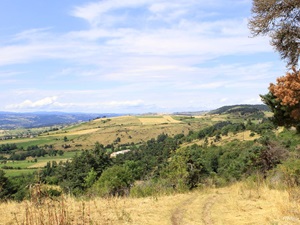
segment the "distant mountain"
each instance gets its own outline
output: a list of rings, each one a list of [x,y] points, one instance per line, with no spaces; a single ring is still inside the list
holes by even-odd
[[[173,115],[189,116],[193,116],[200,115],[207,113],[209,111],[193,111],[191,112],[188,111],[184,112],[174,112]]]
[[[109,113],[105,114],[99,113],[100,114],[92,113],[75,113],[53,112],[40,112],[24,113],[4,112],[0,112],[0,129],[30,128],[39,127],[58,125],[69,124],[88,121],[96,118],[109,117],[113,117],[121,115],[119,114],[115,114]]]
[[[210,111],[209,114],[220,114],[229,113],[240,112],[244,112],[251,113],[259,111],[270,111],[270,110],[267,105],[262,104],[258,104],[254,105],[242,104],[244,105],[238,105],[224,106],[214,110]]]

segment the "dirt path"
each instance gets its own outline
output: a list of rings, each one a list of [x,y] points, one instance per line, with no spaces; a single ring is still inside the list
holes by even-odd
[[[217,197],[215,194],[214,196],[212,196],[208,198],[207,199],[204,204],[202,211],[202,220],[204,225],[214,225],[214,222],[211,216],[211,210],[213,209],[211,209],[214,204],[215,204]]]
[[[217,189],[209,189],[196,191],[183,194],[177,194],[165,196],[144,198],[116,198],[110,199],[96,198],[89,201],[83,201],[66,196],[64,199],[64,211],[66,215],[70,215],[71,223],[75,221],[82,221],[83,213],[87,216],[85,221],[89,220],[96,223],[116,225],[123,224],[130,224],[134,225],[138,224],[149,225],[157,224],[162,225],[209,225],[228,224],[233,225],[250,224],[254,225],[269,224],[283,224],[287,225],[300,224],[299,208],[298,203],[289,201],[289,193],[286,191],[271,189],[267,186],[262,186],[259,190],[255,189],[249,189],[243,184],[236,184],[231,186]],[[23,221],[27,221],[29,216],[31,221],[38,221],[34,224],[41,224],[40,218],[53,220],[54,216],[60,216],[61,206],[51,202],[40,208],[29,209],[28,202],[4,202],[0,204],[1,217],[0,218],[0,224],[15,224],[18,220],[20,225]],[[37,211],[32,211],[28,214],[27,209]],[[85,214],[85,209],[90,210]]]
[[[195,197],[193,196],[182,202],[174,211],[171,216],[171,221],[172,225],[183,225],[183,218],[186,211],[186,207],[191,204],[195,199]]]

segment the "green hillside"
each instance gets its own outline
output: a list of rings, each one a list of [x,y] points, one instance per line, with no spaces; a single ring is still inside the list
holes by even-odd
[[[197,221],[203,221],[206,205],[210,202],[221,208],[235,206],[229,198],[242,198],[249,206],[247,210],[251,210],[259,198],[245,197],[251,195],[259,196],[278,195],[282,192],[286,196],[290,194],[289,189],[298,194],[300,156],[299,149],[300,137],[294,129],[286,129],[274,126],[265,113],[260,113],[258,118],[258,111],[243,113],[234,111],[238,107],[229,107],[225,113],[192,116],[176,115],[156,115],[126,116],[111,118],[103,118],[41,133],[35,137],[4,140],[0,143],[0,178],[2,191],[0,198],[21,201],[33,196],[31,187],[38,187],[39,198],[46,201],[68,195],[77,198],[89,199],[91,197],[105,199],[113,197],[124,197],[125,201],[138,198],[176,196],[183,194],[178,203],[178,210],[193,210],[194,206],[202,209],[201,217],[197,217]],[[177,220],[176,208],[165,206],[173,201],[166,199],[162,205],[167,210],[175,210],[169,217],[173,222]],[[271,203],[266,199],[260,201],[265,214],[274,221],[279,220],[266,211]],[[131,215],[137,222],[136,213],[129,212],[125,215]],[[215,198],[221,199],[225,204],[216,204]],[[212,188],[219,188],[212,192],[202,192]],[[129,219],[120,219],[120,221],[131,224]],[[232,193],[225,199],[223,193]],[[240,208],[233,208],[241,215]],[[265,189],[262,184],[273,189]],[[278,214],[287,215],[279,210]],[[259,221],[266,221],[264,216]],[[290,196],[294,201],[297,197]],[[78,211],[83,213],[85,208]],[[184,202],[190,203],[188,207]],[[214,215],[216,219],[221,217]]]
[[[270,110],[267,105],[262,104],[252,105],[242,104],[244,105],[238,105],[224,106],[214,110],[210,111],[209,114],[216,114],[233,113],[253,113],[261,111],[270,111]]]

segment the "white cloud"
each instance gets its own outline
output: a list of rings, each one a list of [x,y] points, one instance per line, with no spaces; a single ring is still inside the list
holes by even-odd
[[[145,103],[141,100],[134,100],[132,101],[115,101],[107,102],[103,103],[104,106],[111,107],[137,107],[145,105],[143,104]]]
[[[37,40],[48,38],[49,36],[53,36],[51,34],[51,28],[34,28],[36,29],[31,29],[23,31],[15,35],[15,36],[13,39],[13,41],[22,41],[26,40],[35,41],[39,41]]]
[[[199,1],[191,0],[187,0],[183,1],[179,0],[170,1],[160,0],[125,0],[121,1],[117,0],[101,0],[103,1],[92,2],[76,7],[72,10],[71,15],[81,18],[87,21],[91,26],[95,27],[101,25],[106,26],[111,24],[105,24],[107,21],[105,17],[108,14],[113,14],[115,10],[118,13],[120,13],[120,9],[132,9],[144,7],[148,9],[148,13],[151,13],[148,18],[153,19],[153,17],[164,18],[177,17],[183,14],[188,10],[192,10],[198,12],[204,8],[215,6],[222,4],[220,1],[210,0],[212,1],[197,0]]]
[[[123,26],[94,26],[89,29],[69,32],[64,34],[55,34],[50,28],[30,29],[16,34],[13,42],[8,45],[0,47],[0,66],[4,65],[33,62],[50,59],[59,59],[87,65],[93,64],[108,70],[114,61],[114,68],[118,69],[122,64],[131,65],[133,69],[137,64],[135,59],[139,58],[143,61],[150,61],[152,56],[159,60],[154,61],[164,63],[168,60],[176,60],[176,57],[186,58],[192,58],[197,59],[198,63],[227,55],[242,54],[248,54],[273,51],[265,38],[248,39],[249,35],[246,18],[209,20],[204,21],[197,19],[194,12],[202,5],[198,2],[190,0],[186,2],[178,1],[173,2],[146,0],[127,0],[121,1],[113,0],[105,1],[90,3],[80,7],[75,7],[72,13],[75,16],[91,21],[96,21],[104,14],[108,14],[115,9],[134,8],[145,6],[149,7],[149,15],[161,13],[164,18],[166,11],[181,8],[188,11],[185,15],[178,15],[179,21],[169,24],[165,24],[157,27],[155,22],[150,22],[146,19],[144,27],[136,26],[134,22],[144,15],[139,15],[135,18],[128,17],[122,22]],[[112,17],[116,16],[113,12]],[[144,24],[143,20],[140,24]]]
[[[51,97],[47,97],[36,101],[26,100],[18,104],[7,105],[9,106],[5,107],[10,110],[21,109],[26,109],[30,108],[35,109],[39,109],[50,106],[55,104],[57,99],[57,96],[53,96]]]
[[[260,97],[258,97],[254,98],[247,99],[242,103],[249,104],[262,104],[262,101]]]
[[[65,109],[77,111],[88,110],[100,110],[115,111],[127,108],[161,109],[183,107],[189,102],[191,108],[216,105],[223,102],[234,103],[253,98],[267,89],[268,83],[281,74],[281,68],[264,55],[273,52],[266,38],[249,38],[246,15],[240,16],[230,15],[223,17],[222,7],[227,4],[231,5],[250,4],[249,0],[241,1],[230,0],[226,1],[216,0],[209,1],[199,0],[174,1],[158,0],[102,0],[74,7],[71,14],[88,22],[86,29],[73,30],[63,33],[56,32],[55,28],[34,28],[20,32],[12,37],[11,41],[0,43],[0,66],[6,67],[10,65],[14,66],[13,72],[5,69],[0,74],[0,82],[7,84],[15,83],[14,89],[20,88],[18,92],[8,94],[6,90],[1,92],[0,101],[10,109],[20,110],[27,109]],[[17,86],[22,71],[26,71],[27,90],[21,89],[25,84]],[[19,71],[15,71],[19,64],[27,66]],[[41,96],[41,100],[36,100],[36,96]],[[49,85],[43,90],[45,84]]]
[[[224,103],[228,101],[228,98],[223,98],[219,100],[221,101],[219,102]]]
[[[92,26],[96,26],[103,21],[101,21],[103,15],[108,12],[121,8],[132,7],[137,7],[143,5],[147,3],[152,2],[152,0],[124,0],[126,1],[110,0],[111,1],[104,0],[104,1],[89,3],[83,6],[77,7],[75,7],[71,14],[74,16],[81,18],[88,21]]]
[[[0,78],[5,78],[10,77],[21,74],[24,72],[10,71],[0,71]]]

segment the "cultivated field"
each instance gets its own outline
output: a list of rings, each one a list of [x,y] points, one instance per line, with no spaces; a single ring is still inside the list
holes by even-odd
[[[36,162],[33,158],[29,158],[25,160],[17,161],[13,161],[9,160],[4,164],[0,164],[0,169],[1,169],[6,166],[7,167],[11,167],[14,169],[5,169],[5,172],[7,176],[18,176],[22,174],[28,173],[32,173],[37,170],[37,169],[42,168],[47,165],[47,162],[51,162],[55,161],[58,163],[62,161],[63,162],[64,162],[71,159],[76,153],[77,152],[65,151],[63,156],[56,155],[58,156],[51,156],[39,157]]]
[[[77,151],[93,149],[97,141],[105,146],[113,143],[115,147],[124,144],[136,144],[145,142],[163,133],[173,136],[182,133],[187,134],[191,130],[198,130],[210,124],[206,121],[200,121],[196,119],[187,121],[174,119],[172,116],[167,115],[155,116],[148,116],[125,116],[110,118],[105,118],[93,120],[89,122],[69,126],[59,130],[46,132],[37,136],[29,138],[22,138],[6,140],[0,140],[0,144],[10,144],[15,143],[16,145],[25,149],[29,146],[36,145],[40,146],[51,145],[57,150],[64,150],[65,154],[61,157],[57,156],[53,157],[39,157],[36,162],[32,159],[28,159],[21,161],[9,161],[4,164],[0,164],[0,169],[4,167],[4,166],[12,168],[4,170],[8,176],[15,176],[20,175],[23,173],[32,173],[38,168],[42,168],[50,161],[57,161],[55,162],[65,161],[71,158],[76,153],[72,151]],[[19,131],[9,131],[16,134]]]
[[[150,125],[167,124],[172,124],[183,123],[180,121],[176,120],[172,117],[168,115],[163,115],[165,116],[161,116],[145,117],[139,117],[140,122],[144,125]]]
[[[64,149],[63,145],[69,145],[67,150],[77,150],[92,149],[97,141],[103,145],[114,144],[118,145],[123,144],[139,143],[144,142],[156,137],[160,134],[164,133],[173,136],[181,133],[188,134],[189,131],[201,129],[211,124],[211,121],[207,120],[200,120],[196,118],[191,119],[188,117],[181,117],[181,121],[175,117],[168,115],[154,116],[123,116],[119,117],[98,119],[88,122],[63,128],[62,130],[47,132],[33,138],[25,138],[9,140],[4,140],[0,141],[0,145],[8,143],[15,143],[19,146],[25,147],[32,145],[41,145],[50,144],[54,145],[55,149]],[[68,137],[66,142],[63,137]],[[118,142],[115,141],[119,138]]]
[[[7,175],[12,176],[35,171],[33,169],[44,167],[48,161],[65,161],[75,154],[73,151],[77,151],[93,149],[97,141],[105,146],[113,144],[115,146],[137,144],[145,142],[163,133],[173,136],[177,134],[183,134],[187,135],[190,131],[197,131],[218,122],[223,121],[229,118],[236,122],[244,122],[244,118],[236,117],[229,115],[208,115],[190,116],[156,115],[144,115],[142,116],[125,116],[110,118],[105,118],[97,119],[87,122],[66,127],[58,130],[46,132],[32,138],[23,138],[7,140],[1,140],[0,144],[14,143],[25,149],[29,146],[34,145],[42,146],[47,145],[52,145],[57,150],[65,150],[65,155],[61,157],[39,157],[35,163],[33,159],[27,159],[23,161],[8,162],[5,164],[0,164],[0,168],[4,166],[14,167],[6,170]],[[259,137],[258,133],[251,136],[251,131],[246,131],[234,134],[230,132],[227,136],[221,135],[221,139],[216,142],[214,140],[215,137],[209,137],[206,144],[210,145],[212,143],[216,145],[221,145],[235,139],[242,140],[253,140]],[[195,140],[184,145],[189,145],[196,144],[201,145],[205,144],[203,140]],[[16,133],[17,131],[11,131]]]

